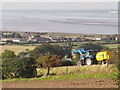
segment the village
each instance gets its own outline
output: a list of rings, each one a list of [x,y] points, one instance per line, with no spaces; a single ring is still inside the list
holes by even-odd
[[[46,33],[40,32],[42,33],[38,32],[19,32],[5,31],[1,31],[0,34],[0,42],[1,42],[0,44],[4,45],[5,43],[9,44],[7,43],[12,44],[23,44],[32,43],[32,44],[36,43],[49,42],[49,43],[51,42],[55,43],[64,42],[77,42],[92,41],[104,41],[106,43],[118,43],[118,39],[120,35],[115,34],[111,35],[91,35],[79,34],[61,33],[48,33],[44,32]]]

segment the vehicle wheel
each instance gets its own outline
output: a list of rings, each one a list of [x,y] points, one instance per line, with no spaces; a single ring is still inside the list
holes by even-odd
[[[91,58],[87,58],[86,61],[86,65],[92,65],[92,59]]]
[[[102,65],[107,65],[107,61],[105,60],[103,60],[102,63]]]

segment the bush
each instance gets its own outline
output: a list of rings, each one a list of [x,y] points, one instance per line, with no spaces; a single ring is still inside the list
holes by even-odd
[[[32,58],[26,57],[19,60],[22,62],[22,68],[24,69],[21,69],[20,76],[20,77],[24,78],[28,78],[35,77],[37,76],[36,67],[36,63],[34,59]]]
[[[16,56],[14,51],[9,50],[5,50],[2,54],[2,58],[15,58]]]
[[[36,70],[34,63],[34,60],[30,58],[24,58],[20,59],[16,58],[12,59],[8,58],[3,58],[2,67],[2,74],[3,78],[2,76],[3,79],[14,78],[28,78],[36,76],[34,75],[34,71]]]
[[[26,57],[22,57],[22,58],[15,55],[13,51],[8,50],[3,53],[1,54],[3,55],[2,58],[2,79],[15,78],[25,78],[34,77],[35,75],[36,68],[35,65],[36,63],[34,59],[32,58]]]
[[[81,45],[77,47],[80,48],[84,48],[86,50],[95,50],[100,51],[106,49],[108,50],[108,48],[99,44],[88,43],[85,43]]]
[[[64,60],[63,59],[61,67],[62,66],[73,66],[77,64],[73,61],[65,60]]]

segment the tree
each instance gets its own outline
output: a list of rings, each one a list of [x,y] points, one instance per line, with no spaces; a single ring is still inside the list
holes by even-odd
[[[64,46],[65,52],[66,54],[69,58],[72,57],[71,53],[73,45],[71,42],[66,42],[65,45],[67,46]]]
[[[2,54],[2,58],[15,58],[16,56],[14,51],[9,50],[5,50]]]
[[[103,46],[98,44],[89,43],[85,43],[81,45],[77,48],[84,48],[86,50],[95,50],[100,51],[106,48],[106,47]]]
[[[2,75],[3,77],[1,78],[7,78],[11,77],[11,73],[12,75],[11,71],[12,73],[11,66],[13,60],[16,56],[14,52],[10,50],[5,50],[2,54]]]
[[[47,75],[49,75],[49,72],[51,67],[55,67],[60,65],[60,57],[57,55],[53,55],[47,54],[49,55],[40,56],[37,60],[38,65],[40,66],[41,65],[46,68],[47,68],[47,73],[44,74],[44,76]]]
[[[22,36],[18,33],[14,32],[12,35],[12,38],[22,38]]]
[[[21,58],[25,57],[29,57],[30,55],[30,50],[29,49],[25,49],[25,51],[20,52],[17,56]]]
[[[17,56],[22,63],[22,65],[24,69],[21,70],[20,76],[23,77],[36,77],[37,76],[36,65],[36,60],[34,58],[30,57],[30,52],[27,48],[25,51],[19,53],[18,56]]]
[[[2,71],[3,77],[4,79],[11,78],[26,78],[35,77],[34,72],[36,68],[35,67],[35,63],[33,59],[29,58],[21,58],[23,59],[19,58],[15,58],[13,59],[7,58],[3,58],[2,67]]]
[[[8,38],[22,38],[22,37],[19,33],[15,32],[9,34],[3,35],[3,37]]]
[[[36,71],[36,65],[35,67],[36,63],[35,60],[33,58],[27,57],[22,57],[21,58],[20,53],[17,57],[14,52],[9,50],[5,50],[2,54],[2,79],[13,78],[22,78],[35,77],[36,76],[34,72]]]
[[[25,57],[26,58],[22,58],[18,59],[21,61],[22,65],[22,67],[20,71],[20,77],[27,78],[36,77],[37,75],[36,66],[36,62],[33,58]],[[23,69],[22,70],[22,68],[23,68]],[[18,69],[18,71],[19,71],[19,70]]]
[[[43,44],[39,46],[37,46],[32,52],[31,50],[30,57],[31,57],[35,58],[37,61],[38,57],[40,57],[42,55],[51,54],[55,54],[61,57],[64,57],[65,55],[65,49],[64,51],[63,47],[57,45]]]

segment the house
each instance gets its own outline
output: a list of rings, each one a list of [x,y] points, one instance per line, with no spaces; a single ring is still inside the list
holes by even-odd
[[[14,42],[19,43],[23,41],[19,38],[12,38],[11,40]]]
[[[37,40],[40,42],[51,42],[51,40],[49,38],[41,37]]]
[[[60,41],[60,39],[56,37],[51,37],[49,38],[52,42],[56,42]]]
[[[115,38],[116,41],[120,40],[120,34],[118,34]]]
[[[19,43],[23,41],[21,38],[0,38],[0,41],[4,42],[11,41],[12,42]]]
[[[98,41],[102,39],[100,38],[96,38],[97,41],[98,39]]]
[[[118,37],[115,37],[116,42],[118,39]]]
[[[8,41],[12,41],[12,39],[10,38],[0,38],[0,41],[4,42]]]

